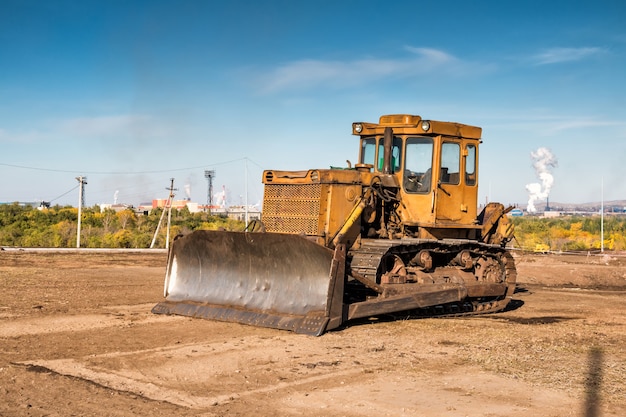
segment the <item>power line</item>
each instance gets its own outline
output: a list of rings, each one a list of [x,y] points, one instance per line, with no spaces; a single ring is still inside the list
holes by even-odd
[[[259,168],[263,170],[264,168],[259,164],[253,160],[247,157],[245,158],[243,158],[251,162]]]
[[[68,191],[55,198],[50,200],[49,202],[52,202],[68,194],[76,189],[81,185],[79,184]]]
[[[47,168],[36,167],[12,164],[2,163],[0,161],[0,166],[5,166],[15,168],[49,172],[72,173],[81,172],[85,174],[96,175],[122,175],[145,174],[154,174],[190,170],[204,168],[208,166],[212,167],[213,166],[223,165],[246,160],[251,160],[248,158],[241,158],[227,161],[210,164],[206,164],[195,166],[180,168],[165,169],[146,171],[97,171],[75,170],[66,170]],[[256,162],[252,161],[257,166]]]
[[[249,162],[259,169],[264,169],[259,163],[247,157],[225,161],[182,168],[177,168],[149,171],[136,171],[132,172],[116,171],[80,171],[81,175],[145,175],[149,174],[152,175],[180,171],[188,171],[200,169],[207,170],[222,165],[244,162]],[[92,197],[95,195],[102,196],[110,191],[111,193],[120,189],[124,189],[126,194],[125,198],[131,198],[144,197],[146,190],[146,185],[152,186],[160,181],[142,181],[141,186],[141,191],[139,192],[136,185],[131,186],[117,185],[110,187],[100,187]],[[71,173],[76,175],[77,171],[65,169],[59,169],[4,163],[0,161],[0,166],[29,170],[49,172],[67,173]],[[48,201],[51,202],[58,200],[77,189],[78,185]],[[255,195],[258,190],[255,189]]]

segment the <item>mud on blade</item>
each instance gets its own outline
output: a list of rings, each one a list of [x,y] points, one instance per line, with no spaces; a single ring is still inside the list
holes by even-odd
[[[153,308],[154,313],[182,315],[243,323],[288,330],[309,334],[320,334],[326,329],[329,319],[330,302],[335,291],[341,296],[343,288],[335,288],[336,274],[331,274],[333,262],[333,251],[297,235],[270,233],[254,233],[211,231],[197,231],[174,241],[169,254],[165,285],[165,300]]]

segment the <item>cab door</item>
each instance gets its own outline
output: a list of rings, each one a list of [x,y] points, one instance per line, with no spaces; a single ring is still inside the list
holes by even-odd
[[[403,171],[401,177],[402,189],[402,204],[398,205],[397,212],[401,218],[403,223],[407,225],[433,225],[435,220],[435,190],[434,185],[435,177],[434,172],[436,168],[435,160],[436,156],[436,142],[432,137],[418,136],[409,136],[405,140]]]
[[[461,180],[461,141],[442,140],[436,172],[437,177],[434,182],[436,223],[457,223],[462,222],[468,210],[467,206],[464,201],[464,187]]]

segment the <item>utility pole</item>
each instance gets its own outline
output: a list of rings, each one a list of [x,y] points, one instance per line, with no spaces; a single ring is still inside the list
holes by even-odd
[[[174,189],[174,178],[169,179],[171,182],[169,190],[170,191],[168,199],[168,219],[166,235],[166,243],[165,248],[169,249],[170,234],[171,216],[171,209],[173,198],[176,195],[172,192],[178,189]]]
[[[208,182],[207,197],[207,202],[209,216],[211,214],[211,210],[213,195],[213,181],[212,181],[215,175],[215,170],[204,170],[205,178],[206,178]]]
[[[167,202],[164,207],[151,243],[150,248],[154,247],[166,210],[168,208],[168,221],[166,237],[166,241],[165,248],[168,249],[169,247],[169,235],[171,219],[171,208],[173,197],[176,195],[172,192],[178,189],[173,188],[174,178],[170,178],[171,183],[170,187],[165,189],[170,191]]]
[[[79,183],[79,194],[78,215],[77,238],[76,248],[80,248],[81,232],[82,208],[84,204],[85,199],[84,198],[84,187],[87,183],[87,178],[83,176],[76,177],[76,179]]]
[[[600,212],[601,210],[601,252],[604,253],[604,191],[603,178],[602,176],[601,185],[601,207]]]

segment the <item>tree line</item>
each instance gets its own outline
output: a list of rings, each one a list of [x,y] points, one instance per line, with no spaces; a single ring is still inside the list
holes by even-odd
[[[587,251],[600,250],[603,244],[605,250],[618,251],[626,251],[626,216],[617,215],[605,216],[603,220],[599,215],[592,216],[569,216],[549,218],[529,217],[513,217],[513,223],[515,227],[515,239],[512,246],[525,250],[539,252],[556,251]]]
[[[515,228],[515,239],[512,246],[531,251],[566,251],[599,250],[601,246],[601,228],[604,227],[604,250],[626,251],[626,216],[605,216],[603,227],[600,216],[574,216],[550,218],[528,217],[512,217]],[[56,206],[42,210],[28,206],[10,204],[0,206],[0,246],[69,248],[76,247],[78,208]],[[111,209],[101,211],[99,205],[89,208],[83,208],[81,219],[81,247],[94,248],[149,248],[162,215],[162,209],[154,209],[146,214],[138,214],[131,209],[116,212]],[[170,237],[196,230],[243,230],[245,226],[243,222],[202,212],[191,214],[186,207],[182,209],[172,209]],[[155,242],[155,247],[165,247],[166,229],[163,224]]]
[[[0,246],[17,247],[36,247],[67,248],[76,247],[78,222],[78,208],[55,206],[42,210],[29,206],[23,206],[16,204],[0,205]],[[131,208],[117,212],[111,209],[101,211],[98,205],[82,209],[81,220],[81,247],[92,248],[149,248],[163,212],[161,208],[154,209],[145,214],[138,214]],[[211,230],[243,230],[245,226],[243,222],[219,216],[213,216],[206,213],[191,213],[186,207],[180,210],[171,209],[170,237],[200,229]],[[166,226],[162,224],[155,243],[155,247],[165,248]]]

